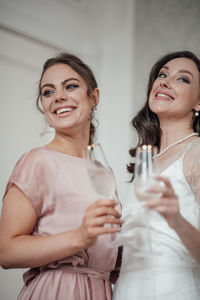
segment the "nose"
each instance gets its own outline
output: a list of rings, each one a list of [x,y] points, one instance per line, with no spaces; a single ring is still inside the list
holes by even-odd
[[[63,89],[60,89],[56,91],[55,97],[55,101],[57,102],[66,100],[67,98]]]
[[[162,78],[162,80],[160,82],[161,87],[164,87],[170,89],[171,87],[170,80],[167,78]]]

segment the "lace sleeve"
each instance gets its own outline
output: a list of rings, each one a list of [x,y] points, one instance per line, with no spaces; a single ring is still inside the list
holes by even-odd
[[[194,141],[196,142],[192,143],[190,147],[186,152],[184,156],[183,164],[183,168],[185,176],[185,177],[193,192],[195,196],[196,201],[200,204],[200,141]]]

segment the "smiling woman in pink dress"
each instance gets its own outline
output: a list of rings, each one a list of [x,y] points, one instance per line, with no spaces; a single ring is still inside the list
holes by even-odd
[[[115,200],[107,199],[96,200],[96,196],[89,182],[86,169],[86,161],[82,157],[82,149],[92,142],[94,127],[92,123],[93,111],[99,101],[99,92],[96,81],[92,72],[80,59],[66,52],[48,60],[44,65],[39,85],[39,94],[37,100],[37,106],[44,114],[49,125],[55,129],[55,135],[52,141],[44,147],[35,148],[22,155],[12,172],[5,191],[0,224],[0,263],[3,268],[31,268],[24,275],[25,284],[17,300],[45,300],[49,299],[62,300],[66,299],[75,300],[111,300],[111,289],[110,274],[115,268],[118,250],[109,248],[111,233],[119,231],[120,221],[120,212],[115,206]],[[117,226],[103,226],[106,224],[114,224]]]

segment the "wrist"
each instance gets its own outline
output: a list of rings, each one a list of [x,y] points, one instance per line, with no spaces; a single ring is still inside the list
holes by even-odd
[[[80,226],[79,228],[75,229],[74,235],[76,246],[81,250],[85,249],[86,247],[87,249],[86,241],[86,237],[85,239],[83,231]]]
[[[177,216],[170,225],[170,227],[178,233],[180,234],[184,232],[186,229],[186,225],[187,225],[184,218],[183,218],[181,214],[178,214]]]

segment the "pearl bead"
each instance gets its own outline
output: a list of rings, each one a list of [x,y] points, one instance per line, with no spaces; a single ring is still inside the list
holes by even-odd
[[[182,143],[183,142],[193,136],[199,136],[199,134],[197,133],[193,133],[185,137],[180,139],[173,143],[169,145],[165,148],[159,153],[156,155],[152,157],[154,158],[159,157],[169,150],[171,148],[177,145],[178,144]]]

